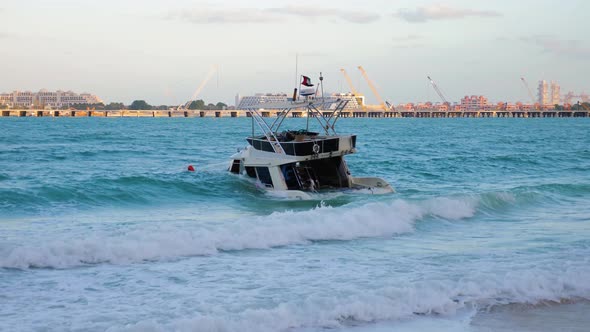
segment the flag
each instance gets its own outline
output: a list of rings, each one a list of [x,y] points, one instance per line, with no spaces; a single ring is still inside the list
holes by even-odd
[[[315,86],[311,83],[311,79],[309,77],[305,76],[302,75],[302,80],[301,84],[305,86],[310,87]]]

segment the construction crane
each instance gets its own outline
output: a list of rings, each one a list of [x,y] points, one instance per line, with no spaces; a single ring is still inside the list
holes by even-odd
[[[353,84],[351,79],[348,75],[345,69],[341,68],[340,70],[345,78],[348,84],[350,89],[351,89],[351,93],[355,95],[359,95],[358,94]]]
[[[388,101],[386,99],[385,103],[389,110],[392,111],[396,111],[395,106]]]
[[[522,81],[525,87],[526,88],[530,98],[531,98],[532,105],[534,106],[536,102],[531,90],[527,82],[524,77],[521,77],[521,81]]]
[[[202,81],[193,94],[190,100],[189,100],[184,104],[178,107],[178,110],[183,110],[188,109],[192,102],[196,100],[197,97],[208,82],[218,70],[218,66],[217,65],[213,65],[210,69],[207,75],[203,81]]]
[[[361,106],[362,111],[363,110],[367,110],[365,105],[362,97],[361,96],[355,88],[350,77],[347,73],[345,69],[341,68],[340,70],[345,78],[354,97],[357,102],[358,105]]]
[[[588,102],[590,101],[590,97],[587,94],[583,93],[576,95],[571,91],[564,95],[564,103],[569,104],[571,104],[572,100],[576,99],[580,99],[583,102]]]
[[[381,97],[373,83],[369,78],[366,72],[362,66],[358,66],[358,68],[371,89],[373,93],[377,98],[379,102],[379,104],[382,108],[384,111],[388,111],[390,109],[388,107]]]
[[[440,89],[437,85],[431,78],[430,76],[427,76],[428,79],[436,92],[441,99],[442,99],[443,103],[448,105],[449,107],[450,105],[450,104],[445,97]]]

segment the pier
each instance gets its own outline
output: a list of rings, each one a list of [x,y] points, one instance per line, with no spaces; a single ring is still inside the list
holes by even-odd
[[[342,112],[340,117],[349,118],[558,118],[581,117],[590,117],[590,111],[584,110],[546,110],[524,111],[507,111],[503,110],[493,111],[458,111],[420,110],[410,111],[406,110],[400,111],[363,111],[359,110]],[[212,117],[216,118],[229,117],[249,117],[251,112],[244,110],[185,110],[179,111],[171,110],[55,110],[1,110],[1,117],[105,117],[112,118],[123,117],[128,118],[133,117],[142,118],[151,117],[160,118],[164,117],[175,118],[199,118]],[[260,110],[262,117],[276,117],[280,110]],[[291,117],[307,117],[307,112],[292,112]],[[323,115],[331,115],[330,111],[324,111]]]

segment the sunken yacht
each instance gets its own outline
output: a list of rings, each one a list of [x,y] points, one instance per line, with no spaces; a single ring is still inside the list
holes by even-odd
[[[313,193],[337,190],[355,190],[375,194],[392,193],[393,189],[384,179],[373,177],[352,177],[343,156],[356,153],[356,135],[336,133],[335,124],[349,100],[313,98],[318,89],[313,87],[308,77],[302,76],[303,89],[299,88],[301,99],[297,99],[297,88],[291,100],[281,103],[265,103],[248,108],[252,121],[252,135],[247,138],[248,145],[232,156],[229,168],[230,173],[238,174],[254,180],[257,186],[277,196],[292,199],[311,199]],[[283,121],[294,111],[307,113],[307,129],[291,130],[282,128]],[[267,122],[261,113],[261,109],[276,109],[281,110],[272,121]],[[310,121],[317,121],[319,131],[310,131]],[[260,132],[255,131],[256,126]]]

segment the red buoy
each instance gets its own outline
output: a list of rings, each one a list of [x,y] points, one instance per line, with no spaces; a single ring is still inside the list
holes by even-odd
[[[191,165],[188,166],[188,171],[190,172],[194,172],[195,170],[193,166]]]

